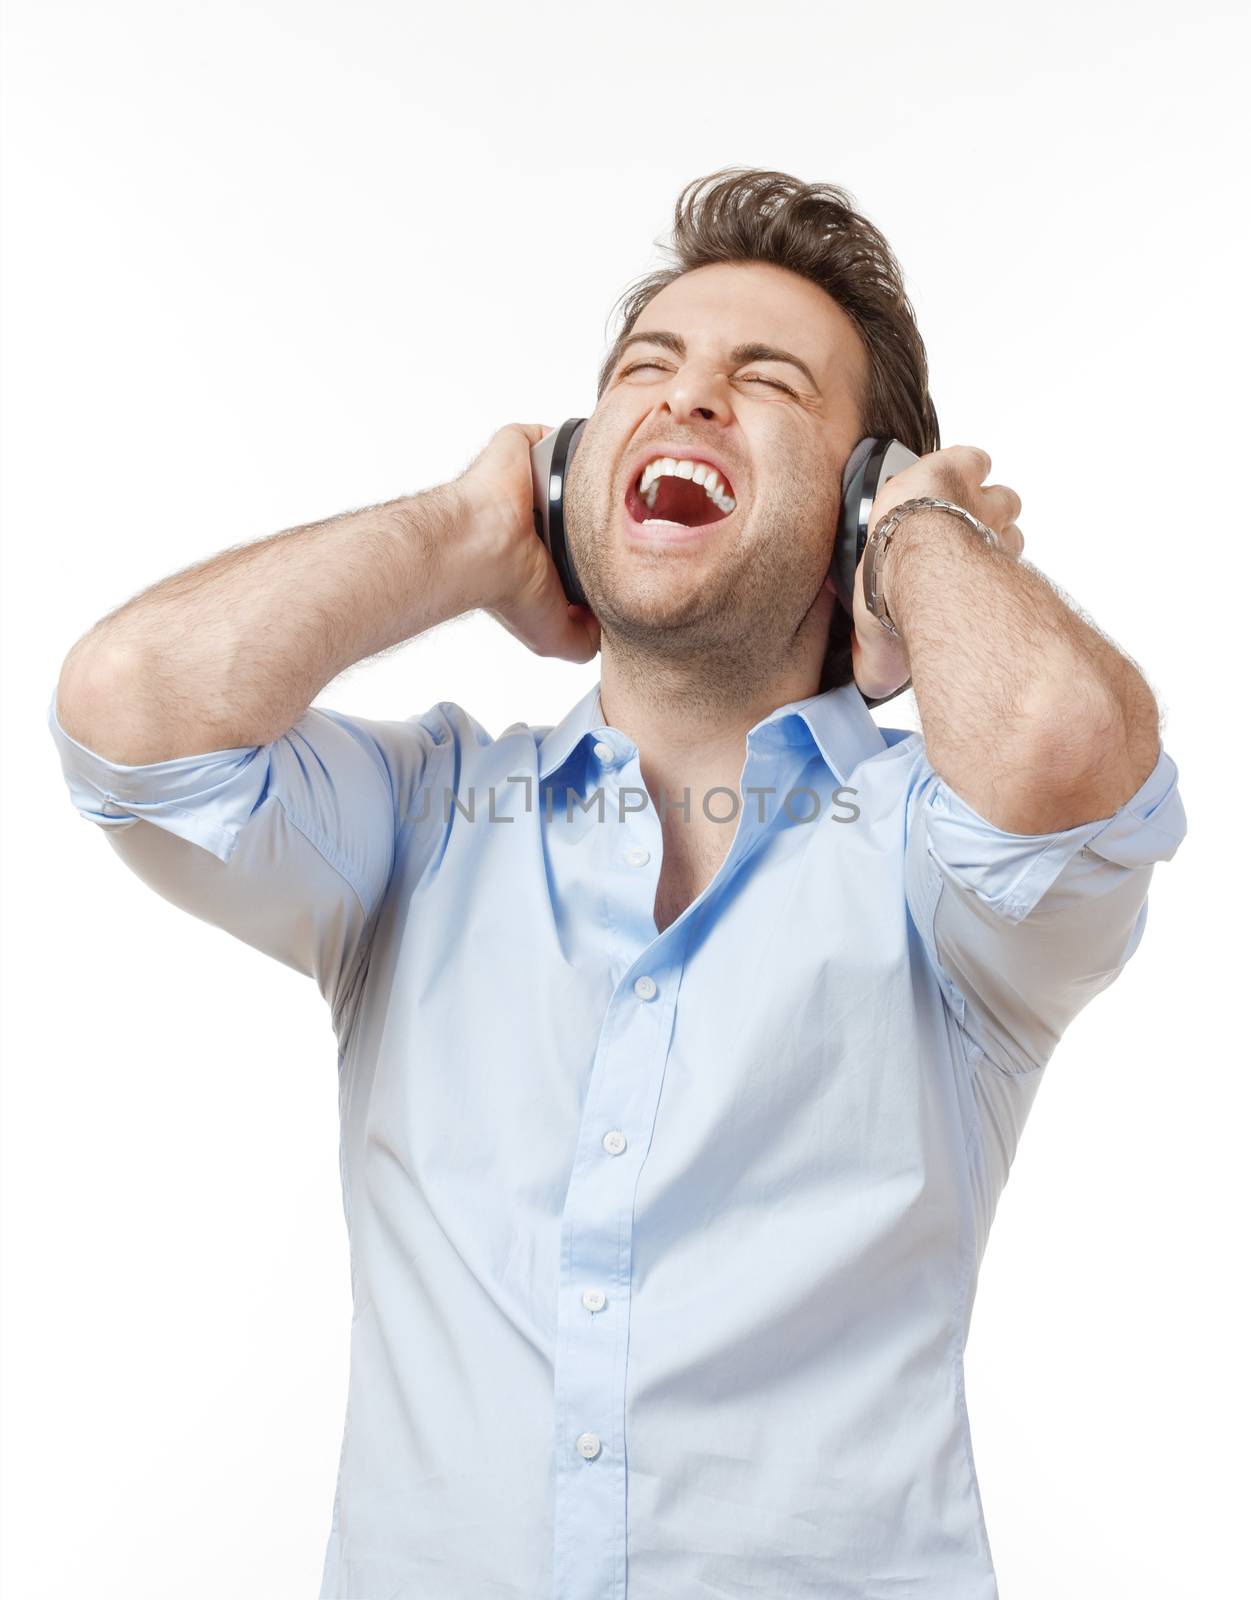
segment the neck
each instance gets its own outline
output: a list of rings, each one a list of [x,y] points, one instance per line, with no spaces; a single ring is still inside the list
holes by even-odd
[[[780,706],[818,693],[821,663],[807,659],[774,665],[763,674],[755,674],[741,661],[727,663],[723,673],[712,672],[707,656],[691,663],[637,659],[629,652],[605,643],[601,656],[600,702],[604,721],[627,735],[638,748],[643,779],[664,821],[681,813],[661,809],[660,790],[666,802],[681,800],[684,789],[690,788],[690,821],[697,826],[703,818],[704,795],[720,785],[738,794],[749,730]],[[723,815],[729,803],[725,795],[713,796],[709,806]]]

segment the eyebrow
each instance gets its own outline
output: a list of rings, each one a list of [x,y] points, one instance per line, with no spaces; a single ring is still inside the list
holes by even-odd
[[[730,357],[735,366],[754,361],[778,361],[791,364],[799,370],[814,390],[819,394],[820,388],[807,364],[794,354],[758,341],[737,344],[730,352]],[[668,349],[680,359],[686,358],[686,343],[679,334],[663,330],[650,330],[646,332],[634,332],[625,337],[618,348],[614,365],[614,369],[630,345],[639,342],[649,342]]]

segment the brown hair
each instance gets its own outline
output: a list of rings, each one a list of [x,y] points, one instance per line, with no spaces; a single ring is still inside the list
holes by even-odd
[[[672,243],[665,248],[676,264],[651,273],[627,288],[616,304],[624,302],[623,323],[598,373],[597,402],[616,367],[621,344],[648,303],[666,286],[697,267],[722,262],[767,262],[790,270],[823,288],[854,322],[868,355],[869,376],[860,404],[860,437],[894,437],[920,456],[940,448],[938,421],[928,390],[928,359],[898,263],[884,235],[855,209],[848,192],[831,184],[807,184],[780,171],[731,167],[690,182],[675,203]],[[822,691],[850,682],[852,621],[840,604],[835,605],[820,685]]]

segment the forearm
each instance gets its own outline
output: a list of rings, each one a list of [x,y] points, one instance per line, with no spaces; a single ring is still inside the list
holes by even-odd
[[[1035,568],[1003,551],[989,547],[948,513],[918,512],[900,522],[884,565],[885,603],[904,641],[929,761],[951,786],[987,818],[1010,832],[1054,832],[1111,814],[1140,787],[1159,757],[1159,716],[1154,694],[1132,662],[1078,615]]]
[[[486,525],[451,484],[230,548],[162,581],[101,619],[71,650],[62,667],[57,694],[58,715],[69,734],[112,761],[136,765],[208,751],[270,742],[292,727],[325,685],[352,664],[396,645],[477,605],[474,580],[485,558]]]

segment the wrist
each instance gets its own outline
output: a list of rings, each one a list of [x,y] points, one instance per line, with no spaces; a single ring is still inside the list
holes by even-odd
[[[902,567],[908,563],[908,550],[917,543],[930,546],[945,537],[958,538],[957,519],[939,510],[926,507],[900,519],[885,553],[878,556],[878,588],[885,612],[898,624],[901,585],[898,581]]]
[[[871,533],[864,560],[863,591],[866,607],[890,636],[900,637],[899,626],[901,555],[904,569],[912,559],[902,553],[918,538],[920,549],[939,547],[944,540],[966,541],[972,531],[986,544],[999,546],[999,536],[959,504],[935,497],[919,496],[900,503],[878,520]],[[950,565],[951,554],[948,550],[940,557],[944,565]]]
[[[425,582],[437,593],[436,610],[445,621],[491,604],[490,576],[498,567],[499,536],[490,508],[480,506],[469,489],[458,479],[407,497],[399,503],[402,527],[414,561]]]

